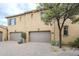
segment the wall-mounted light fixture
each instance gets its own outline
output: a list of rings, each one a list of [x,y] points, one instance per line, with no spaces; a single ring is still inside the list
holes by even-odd
[[[31,18],[33,18],[33,14],[31,14]]]
[[[38,28],[38,31],[40,31],[40,28]]]
[[[16,30],[15,31],[16,33]]]

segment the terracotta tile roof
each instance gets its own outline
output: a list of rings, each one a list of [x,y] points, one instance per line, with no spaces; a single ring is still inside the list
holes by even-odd
[[[7,29],[7,26],[0,25],[0,28]]]

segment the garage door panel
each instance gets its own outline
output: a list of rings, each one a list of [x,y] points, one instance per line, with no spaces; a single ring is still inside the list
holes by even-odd
[[[0,32],[0,41],[2,41],[2,32]]]
[[[10,40],[13,41],[19,41],[17,40],[21,39],[21,33],[11,33],[10,36]]]
[[[30,41],[33,42],[50,42],[50,38],[51,40],[50,36],[50,32],[30,32]]]

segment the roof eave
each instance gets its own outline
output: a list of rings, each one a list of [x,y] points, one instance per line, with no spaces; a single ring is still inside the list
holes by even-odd
[[[26,14],[33,13],[45,10],[47,9],[36,9],[38,10],[34,10],[22,13],[22,14],[15,15],[4,17],[6,18],[10,18],[23,15]]]

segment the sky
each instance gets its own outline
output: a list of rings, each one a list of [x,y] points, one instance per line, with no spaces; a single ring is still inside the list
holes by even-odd
[[[14,4],[10,3],[12,4],[8,3],[10,4],[6,3],[0,3],[0,25],[5,25],[6,27],[7,23],[7,19],[4,17],[9,16],[19,14],[24,12],[36,9],[37,5],[34,3],[12,3]]]

